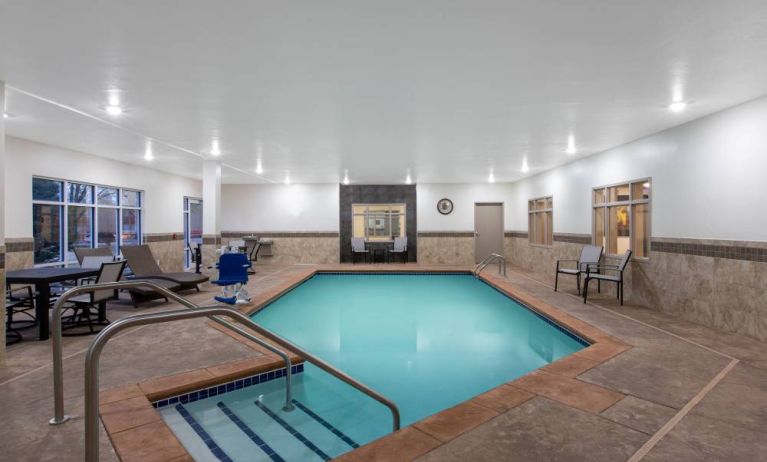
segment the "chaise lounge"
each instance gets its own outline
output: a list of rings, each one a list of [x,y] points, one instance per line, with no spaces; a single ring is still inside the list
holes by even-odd
[[[180,290],[195,289],[199,291],[198,285],[209,280],[207,276],[201,274],[189,272],[163,272],[153,255],[148,245],[139,245],[137,246],[123,246],[121,249],[123,256],[136,278],[141,279],[158,279],[171,281],[180,285]]]

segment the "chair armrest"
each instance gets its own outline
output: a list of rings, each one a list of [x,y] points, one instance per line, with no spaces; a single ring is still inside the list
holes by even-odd
[[[601,270],[605,270],[622,272],[622,271],[618,265],[604,265],[592,264],[588,264],[587,267],[587,273]]]

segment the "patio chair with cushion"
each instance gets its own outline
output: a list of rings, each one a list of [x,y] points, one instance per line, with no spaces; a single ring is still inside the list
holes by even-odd
[[[181,290],[192,289],[199,289],[198,285],[209,280],[207,276],[201,274],[189,272],[163,272],[153,255],[148,245],[138,245],[136,246],[123,246],[121,249],[123,256],[134,275],[136,279],[159,279],[171,281],[179,285]]]
[[[589,264],[599,264],[603,250],[603,246],[589,245],[585,245],[581,251],[580,258],[576,260],[566,260],[568,259],[557,260],[554,291],[558,291],[558,282],[560,274],[576,276],[576,283],[579,296],[581,294],[580,285],[581,275],[585,273]],[[573,267],[563,267],[562,263],[574,263]]]
[[[627,266],[631,258],[632,254],[632,250],[626,250],[618,265],[605,265],[591,264],[587,266],[583,295],[585,304],[587,300],[588,286],[590,280],[604,281],[609,282],[616,283],[616,297],[620,300],[620,304],[623,305],[624,297],[624,274]],[[614,274],[607,274],[602,272],[606,271]]]

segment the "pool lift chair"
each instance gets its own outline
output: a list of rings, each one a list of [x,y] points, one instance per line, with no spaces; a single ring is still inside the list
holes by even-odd
[[[216,301],[232,305],[249,303],[252,300],[244,286],[248,283],[248,271],[252,266],[246,254],[237,252],[238,253],[224,253],[219,257],[219,261],[216,267],[219,272],[219,278],[210,282],[222,287],[222,295],[213,297]]]

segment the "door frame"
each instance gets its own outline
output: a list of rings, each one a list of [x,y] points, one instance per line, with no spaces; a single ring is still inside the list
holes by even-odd
[[[192,250],[190,246],[189,237],[191,233],[190,220],[191,214],[188,206],[190,201],[197,201],[203,206],[203,200],[204,199],[192,196],[183,196],[183,226],[184,228],[183,233],[184,259],[183,264],[185,269],[193,268],[194,266],[191,262],[191,254]]]
[[[481,202],[474,202],[474,253],[475,263],[479,263],[477,250],[477,246],[479,234],[477,228],[477,206],[488,205],[497,205],[501,207],[501,248],[503,249],[504,244],[505,232],[505,202],[501,201],[483,201]]]

